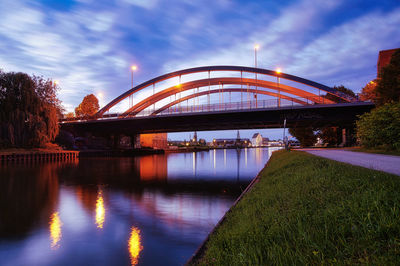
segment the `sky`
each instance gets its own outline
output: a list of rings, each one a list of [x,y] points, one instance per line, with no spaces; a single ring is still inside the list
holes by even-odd
[[[254,66],[254,43],[259,44],[258,67],[269,69],[282,68],[283,72],[319,82],[327,86],[344,85],[357,93],[367,83],[376,77],[378,51],[400,47],[400,0],[282,0],[278,1],[180,0],[117,0],[113,1],[97,0],[55,0],[0,0],[0,69],[7,72],[24,72],[59,81],[60,89],[58,95],[67,111],[73,111],[85,95],[93,93],[99,95],[101,107],[131,87],[130,65],[137,65],[138,69],[134,74],[134,84],[139,84],[162,74],[190,67],[209,65],[233,65]],[[270,130],[242,130],[240,136],[249,137],[255,132],[261,132],[264,137],[281,138],[283,129]],[[236,137],[236,131],[200,132],[198,136],[208,139],[215,137]],[[190,133],[175,133],[168,136],[173,139],[188,139]]]

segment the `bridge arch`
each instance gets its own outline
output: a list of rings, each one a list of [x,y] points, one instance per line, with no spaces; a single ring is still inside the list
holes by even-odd
[[[171,102],[161,107],[154,111],[151,115],[156,115],[166,110],[171,107],[176,105],[182,102],[187,101],[191,99],[205,95],[220,93],[220,89],[215,89],[208,91],[204,91],[186,96]],[[255,93],[273,96],[277,97],[279,96],[277,93],[271,92],[252,89],[249,89],[245,92]],[[307,104],[306,102],[296,98],[292,98],[285,95],[281,95],[282,99],[292,100],[297,103],[304,105]],[[225,92],[243,92],[243,88],[227,88],[229,89],[224,89]]]
[[[191,68],[173,72],[157,77],[138,85],[122,94],[98,111],[97,117],[101,116],[111,108],[125,99],[144,89],[163,81],[177,77],[181,78],[181,76],[198,73],[208,73],[208,78],[191,81],[164,89],[154,94],[132,106],[122,114],[122,116],[135,115],[152,105],[177,93],[196,88],[219,85],[234,85],[260,87],[261,89],[250,89],[252,93],[259,95],[268,95],[278,97],[283,99],[294,98],[287,95],[293,95],[297,97],[313,99],[314,103],[335,103],[318,95],[294,86],[290,86],[279,82],[280,78],[299,84],[305,85],[323,92],[334,95],[346,102],[350,102],[355,99],[335,89],[316,82],[292,75],[283,73],[278,73],[274,71],[265,69],[239,66],[205,66],[203,67]],[[215,71],[240,72],[240,77],[226,77],[210,78],[210,73]],[[277,78],[277,82],[274,82],[256,78],[258,74],[265,75]],[[205,95],[210,95],[211,93],[204,92],[200,94],[195,93],[189,98],[198,97]],[[255,74],[256,79],[250,78],[244,78],[243,73]],[[242,92],[245,90],[242,89],[230,90],[230,92]],[[164,109],[173,106],[170,102],[167,107],[164,106],[159,109]],[[154,110],[153,115],[160,113],[163,110]],[[297,103],[303,104],[303,100],[296,100]],[[225,88],[222,92],[228,92],[230,88]],[[262,89],[270,89],[275,92],[269,92]],[[176,105],[184,100],[174,101]],[[249,91],[248,87],[245,91]],[[216,93],[214,89],[213,93]]]

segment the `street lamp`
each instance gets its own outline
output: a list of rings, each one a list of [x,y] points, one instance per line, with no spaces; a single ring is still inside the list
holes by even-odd
[[[137,70],[137,66],[136,65],[132,65],[131,68],[131,86],[133,89],[133,72]]]
[[[255,64],[255,68],[257,68],[257,52],[260,47],[260,45],[259,44],[255,44],[254,49],[255,55],[254,53]],[[255,94],[256,102],[256,109],[257,107],[257,101],[258,93],[257,78],[257,73],[255,73],[256,83],[256,96]]]
[[[254,48],[255,56],[255,68],[257,68],[257,51],[260,47],[260,45],[259,44],[255,44]]]

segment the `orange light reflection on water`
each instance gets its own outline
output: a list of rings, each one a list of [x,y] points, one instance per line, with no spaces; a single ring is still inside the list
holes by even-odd
[[[56,249],[60,247],[59,242],[61,240],[62,234],[61,228],[62,224],[61,220],[60,220],[58,212],[54,212],[51,217],[50,220],[50,228],[49,226],[50,233],[51,247],[52,249]]]
[[[131,228],[131,234],[128,243],[128,247],[131,259],[131,263],[132,265],[136,265],[138,262],[139,254],[140,252],[143,248],[141,244],[140,234],[140,230],[138,228],[134,227]]]
[[[98,192],[96,204],[96,220],[97,228],[101,228],[102,230],[105,219],[105,213],[104,202],[102,192],[100,189]]]

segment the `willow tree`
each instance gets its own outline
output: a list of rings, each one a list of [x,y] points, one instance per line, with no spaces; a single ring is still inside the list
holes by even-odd
[[[43,79],[42,77],[30,76],[24,73],[16,73],[12,72],[6,73],[0,70],[0,147],[42,147],[47,143],[53,141],[57,135],[59,130],[58,121],[59,114],[61,113],[61,105],[56,95],[57,87],[52,81]]]

